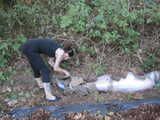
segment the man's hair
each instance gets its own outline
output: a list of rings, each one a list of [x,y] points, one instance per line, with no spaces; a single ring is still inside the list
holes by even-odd
[[[73,48],[72,47],[72,43],[68,41],[64,41],[63,43],[63,47],[64,51],[68,53],[71,58],[74,54]]]

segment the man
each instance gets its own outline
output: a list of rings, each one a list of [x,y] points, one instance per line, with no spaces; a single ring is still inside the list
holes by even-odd
[[[30,40],[29,40],[21,46],[21,49],[23,53],[28,59],[33,71],[35,79],[37,83],[40,88],[44,88],[45,95],[47,100],[51,101],[55,101],[56,100],[56,96],[52,95],[50,81],[50,71],[48,67],[45,64],[43,60],[40,55],[41,54],[47,55],[49,58],[49,64],[55,69],[53,70],[64,74],[66,78],[67,77],[70,77],[70,73],[66,70],[60,67],[60,63],[64,60],[68,60],[72,55],[73,57],[73,50],[72,50],[70,45],[68,44],[64,44],[64,48],[63,48],[58,44],[54,41],[49,39],[32,39]],[[54,60],[55,57],[55,62]]]

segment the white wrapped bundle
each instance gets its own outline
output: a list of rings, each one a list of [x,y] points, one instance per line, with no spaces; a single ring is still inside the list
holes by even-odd
[[[121,81],[113,81],[112,88],[113,86],[112,90],[114,91],[127,92],[129,92],[130,93],[138,91],[142,91],[144,90],[153,88],[153,87],[155,84],[154,80],[150,79],[146,77],[147,78],[141,79],[140,77],[136,77],[130,72],[126,75],[128,76],[124,79],[123,78],[119,80]]]
[[[105,75],[98,77],[96,82],[95,83],[96,87],[98,91],[106,91],[111,90],[112,82],[112,80],[110,76],[108,75]]]
[[[147,73],[145,76],[150,79],[155,81],[155,83],[156,83],[160,82],[160,71],[152,71],[154,72]]]
[[[129,72],[126,77],[127,78],[122,78],[118,81],[112,80],[110,76],[109,75],[105,75],[98,78],[96,82],[95,82],[97,90],[100,91],[110,91],[108,90],[123,92],[128,93],[132,93],[138,91],[142,91],[144,90],[153,88],[153,87],[155,84],[155,79],[152,79],[148,77],[144,76],[143,77],[135,76],[133,73]],[[152,74],[148,74],[151,76],[150,77],[154,78],[151,75]]]

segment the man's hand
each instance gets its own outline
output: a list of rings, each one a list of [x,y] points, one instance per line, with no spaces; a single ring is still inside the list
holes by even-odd
[[[59,67],[54,66],[54,71],[55,71],[65,74],[65,77],[70,77],[70,73],[66,70]]]
[[[66,70],[63,71],[65,75],[65,77],[70,77],[71,76],[69,72]]]

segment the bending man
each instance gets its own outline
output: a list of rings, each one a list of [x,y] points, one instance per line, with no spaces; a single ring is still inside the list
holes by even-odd
[[[69,45],[64,46],[64,48],[63,48],[58,44],[54,41],[49,39],[32,39],[30,40],[29,40],[25,43],[22,45],[21,49],[23,53],[28,59],[33,71],[36,82],[37,80],[38,85],[40,88],[44,88],[45,95],[47,100],[54,101],[56,100],[56,96],[52,95],[50,81],[51,77],[50,76],[50,71],[49,69],[44,62],[40,55],[40,54],[44,54],[48,56],[50,65],[54,68],[54,71],[60,72],[65,74],[66,78],[70,76],[70,73],[66,70],[61,68],[60,65],[61,61],[66,60],[68,60],[72,55],[73,57],[73,51]],[[55,57],[55,61],[53,61],[54,59]]]

